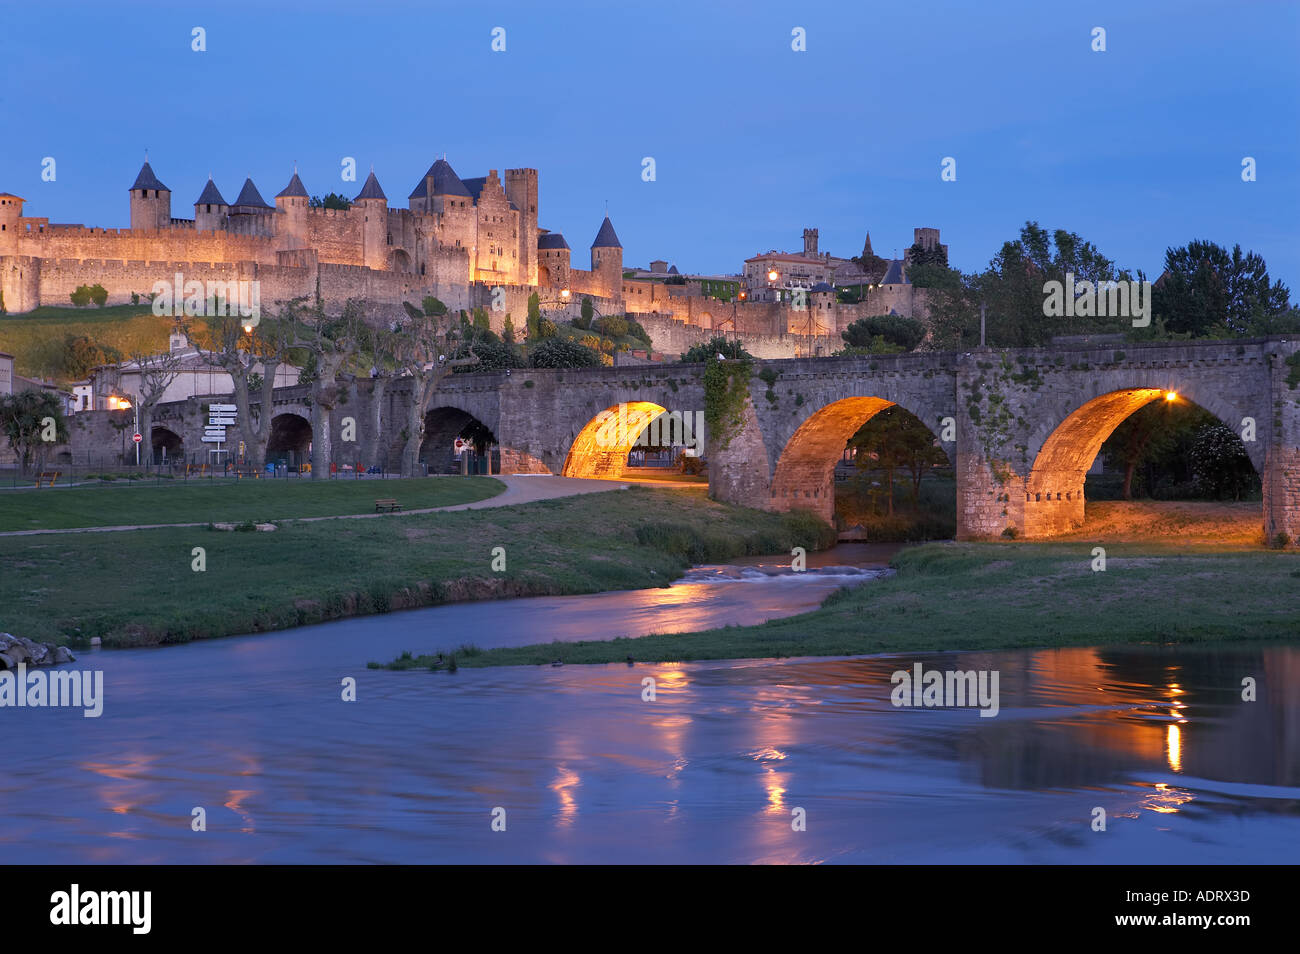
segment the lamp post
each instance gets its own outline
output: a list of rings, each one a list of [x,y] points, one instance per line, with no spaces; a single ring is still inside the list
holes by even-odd
[[[134,440],[134,435],[139,433],[139,424],[138,407],[132,402],[124,398],[116,396],[110,396],[108,400],[109,410],[117,410],[134,409],[133,443],[135,444],[136,467],[140,465],[140,442]]]

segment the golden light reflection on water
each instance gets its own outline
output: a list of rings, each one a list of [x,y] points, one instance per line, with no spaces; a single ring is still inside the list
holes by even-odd
[[[1180,727],[1172,722],[1167,729],[1167,741],[1168,763],[1173,772],[1182,772],[1182,743]]]
[[[1193,800],[1195,796],[1189,792],[1181,789],[1171,788],[1166,783],[1157,783],[1154,789],[1145,794],[1142,807],[1150,811],[1162,814],[1175,814],[1179,812],[1181,806]]]
[[[774,748],[769,747],[753,754],[755,760],[763,763],[762,783],[767,793],[768,805],[766,810],[770,813],[784,813],[787,777],[786,773],[777,770],[774,764],[783,761],[787,758],[786,754]]]
[[[256,792],[252,790],[230,790],[229,797],[223,806],[239,815],[243,823],[240,831],[244,833],[253,833],[255,829],[254,821],[251,815],[243,808],[243,802]]]
[[[558,823],[560,827],[571,827],[578,815],[578,804],[574,791],[580,786],[581,782],[579,774],[564,763],[557,765],[557,776],[549,787],[559,800],[559,816]]]

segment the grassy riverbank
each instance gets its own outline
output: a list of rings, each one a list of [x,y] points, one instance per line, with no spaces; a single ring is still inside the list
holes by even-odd
[[[835,593],[816,611],[755,626],[597,642],[555,643],[457,654],[459,667],[564,663],[646,662],[857,654],[898,651],[947,651],[1147,642],[1184,642],[1256,638],[1300,638],[1300,554],[1208,546],[1194,548],[1158,543],[1108,545],[1105,572],[1092,571],[1092,542],[1066,544],[931,544],[899,553],[896,576]],[[437,657],[423,656],[391,662],[391,668],[445,668]]]
[[[77,643],[98,635],[110,646],[139,646],[278,629],[339,618],[469,599],[584,593],[665,585],[694,563],[726,560],[745,554],[788,552],[796,544],[812,549],[830,544],[831,530],[806,516],[780,515],[719,504],[693,493],[640,487],[506,507],[375,519],[288,523],[271,533],[218,532],[198,527],[0,538],[0,630],[42,641]],[[393,485],[362,482],[371,502]],[[504,547],[506,571],[493,571],[493,548]],[[204,570],[195,571],[195,547],[203,548]]]
[[[338,479],[320,482],[304,478],[254,480],[208,479],[123,482],[88,487],[29,489],[0,492],[0,531],[185,523],[272,521],[298,518],[373,513],[376,498],[395,498],[405,510],[457,505],[489,498],[505,490],[502,482],[486,477],[432,477],[403,479],[375,480]]]

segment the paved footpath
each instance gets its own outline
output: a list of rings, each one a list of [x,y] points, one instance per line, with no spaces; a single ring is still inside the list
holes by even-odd
[[[628,489],[630,484],[609,480],[572,478],[549,475],[492,475],[506,485],[506,490],[495,496],[474,502],[433,508],[406,510],[396,513],[362,513],[286,519],[277,522],[315,522],[344,519],[378,519],[431,513],[518,505],[536,501],[599,492]],[[8,537],[59,534],[111,532],[171,528],[206,527],[211,521],[147,525],[127,525],[80,528],[44,529],[0,532],[0,537]]]

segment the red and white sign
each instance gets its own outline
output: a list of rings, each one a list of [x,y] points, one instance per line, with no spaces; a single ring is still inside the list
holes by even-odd
[[[142,435],[139,433],[133,433],[133,442],[138,444],[142,442]]]

